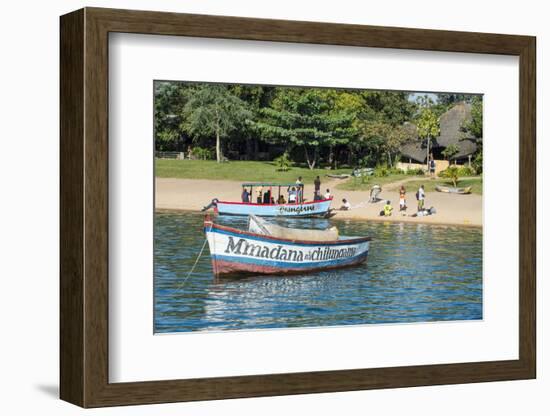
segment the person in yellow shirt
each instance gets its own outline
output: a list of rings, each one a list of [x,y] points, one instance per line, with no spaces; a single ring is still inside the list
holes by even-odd
[[[385,204],[383,210],[384,216],[391,216],[393,209],[392,205],[391,207],[391,203],[388,199]]]

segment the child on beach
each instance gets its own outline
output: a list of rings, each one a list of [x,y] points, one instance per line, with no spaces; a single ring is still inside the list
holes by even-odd
[[[406,200],[405,198],[406,192],[405,188],[402,184],[399,193],[399,211],[406,211]]]

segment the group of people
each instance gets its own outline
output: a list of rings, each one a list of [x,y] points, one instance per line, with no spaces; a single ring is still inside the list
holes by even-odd
[[[417,202],[417,213],[412,215],[416,216],[429,215],[429,214],[424,213],[425,209],[425,193],[424,186],[421,184],[415,195]],[[404,212],[407,210],[406,195],[406,189],[402,184],[399,191],[399,212]],[[390,200],[387,200],[384,206],[382,211],[380,211],[380,216],[392,216],[393,208]],[[430,214],[436,212],[431,212],[432,209],[430,207]]]
[[[286,204],[287,200],[281,192],[276,202],[270,188],[265,191],[262,186],[256,187],[256,204]],[[304,188],[304,184],[301,176],[296,180],[295,185],[287,188],[288,199],[288,203],[302,203],[305,201],[303,193]],[[314,181],[314,200],[316,201],[330,199],[332,196],[329,189],[326,189],[325,195],[321,195],[321,181],[318,175]],[[253,187],[249,190],[244,186],[241,196],[241,201],[244,203],[251,203],[253,199]]]

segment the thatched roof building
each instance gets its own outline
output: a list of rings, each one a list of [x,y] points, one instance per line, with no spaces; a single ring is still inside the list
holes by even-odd
[[[457,145],[458,153],[450,159],[457,160],[465,159],[476,152],[477,146],[475,139],[463,126],[472,120],[471,109],[471,104],[465,103],[459,103],[451,108],[440,117],[440,136],[431,141],[431,149],[430,153],[434,153],[436,159],[440,158],[441,152],[447,147],[452,144]],[[411,133],[410,139],[402,146],[401,151],[403,157],[422,163],[426,163],[426,143],[422,142],[418,137],[416,126],[409,123],[412,127],[405,126]]]

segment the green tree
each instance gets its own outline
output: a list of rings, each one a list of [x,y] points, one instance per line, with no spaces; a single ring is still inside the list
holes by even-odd
[[[183,133],[179,126],[181,122],[181,111],[186,101],[185,96],[185,87],[181,83],[167,82],[155,82],[154,87],[154,92],[155,96],[154,107],[155,116],[154,119],[155,145],[157,150],[176,150],[182,141]]]
[[[425,141],[426,145],[426,164],[429,171],[429,159],[431,140],[439,135],[440,130],[439,125],[439,120],[433,111],[428,107],[423,107],[421,111],[417,121],[418,135],[421,140]]]
[[[184,120],[183,123],[183,128],[194,136],[215,136],[216,148],[216,159],[219,164],[223,158],[221,141],[240,126],[244,125],[247,120],[249,120],[252,115],[245,102],[230,92],[226,86],[219,85],[202,84],[189,90],[187,94],[188,100],[183,109]]]
[[[454,187],[457,187],[457,185],[459,181],[459,169],[455,166],[450,166],[439,174],[441,175],[439,176],[449,179],[452,183]]]
[[[483,105],[481,96],[475,96],[472,102],[471,115],[472,117],[469,123],[464,126],[474,137],[477,147],[476,153],[474,155],[473,166],[477,173],[481,173],[483,168]]]
[[[334,102],[328,91],[314,88],[309,89],[295,88],[279,88],[273,101],[272,106],[261,109],[261,119],[254,122],[255,128],[261,133],[265,140],[271,143],[284,144],[288,153],[293,146],[303,147],[306,163],[310,169],[314,169],[317,164],[319,156],[319,151],[322,146],[332,146],[349,136],[352,119],[348,113],[334,111]]]
[[[363,136],[371,146],[371,152],[376,155],[375,161],[379,163],[383,154],[387,159],[387,164],[391,167],[393,167],[394,161],[399,152],[402,145],[404,144],[408,137],[405,130],[402,126],[393,126],[387,123],[380,121],[374,121],[364,123]]]
[[[442,151],[442,155],[448,160],[449,160],[459,152],[458,146],[455,144],[451,144],[445,148],[446,149]]]

